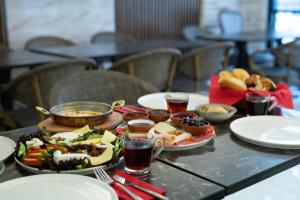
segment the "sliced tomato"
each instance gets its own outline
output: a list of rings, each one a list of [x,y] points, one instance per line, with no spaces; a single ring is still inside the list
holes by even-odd
[[[33,147],[35,146],[31,147],[30,146],[29,150],[34,151],[40,151],[45,150],[45,149],[38,147]]]
[[[62,146],[55,145],[51,144],[46,144],[45,143],[46,147],[50,147],[61,151],[62,153],[66,153],[70,151],[66,148]]]
[[[31,158],[40,159],[44,156],[42,156],[42,152],[27,152],[24,156],[24,158]]]
[[[25,165],[38,167],[42,165],[42,160],[41,159],[27,158],[23,158],[23,161]]]

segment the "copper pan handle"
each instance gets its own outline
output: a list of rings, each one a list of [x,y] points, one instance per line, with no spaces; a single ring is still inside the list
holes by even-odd
[[[51,115],[51,113],[47,110],[41,107],[37,106],[34,108],[41,113],[45,115]]]

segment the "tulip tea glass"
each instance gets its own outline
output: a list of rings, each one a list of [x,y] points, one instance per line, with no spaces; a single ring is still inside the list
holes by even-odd
[[[173,92],[171,93],[167,93],[165,96],[166,101],[168,110],[170,113],[185,112],[187,111],[187,108],[189,100],[189,95],[187,93]]]
[[[156,138],[154,135],[150,135],[146,133],[132,133],[123,137],[123,152],[125,163],[125,171],[129,173],[129,174],[138,175],[144,175],[149,173],[150,171],[150,165],[153,160],[157,157],[164,147],[162,146],[154,153],[153,154]]]
[[[270,95],[266,96],[261,96],[257,94],[251,93],[246,93],[247,112],[247,113],[249,116],[260,115],[265,115],[274,108],[277,103],[276,97]]]

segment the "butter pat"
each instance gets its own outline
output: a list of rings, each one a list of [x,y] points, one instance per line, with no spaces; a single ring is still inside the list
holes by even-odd
[[[161,133],[169,133],[176,130],[176,128],[172,126],[165,122],[161,122],[157,123],[154,127],[156,132]]]

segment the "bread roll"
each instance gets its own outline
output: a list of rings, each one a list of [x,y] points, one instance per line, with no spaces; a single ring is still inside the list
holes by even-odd
[[[249,74],[247,71],[241,68],[235,68],[232,72],[234,76],[240,80],[244,81],[248,78],[249,78],[250,75]]]
[[[219,86],[221,87],[228,88],[236,90],[247,90],[247,86],[246,85],[243,81],[233,77],[220,77],[218,81]]]
[[[224,70],[219,73],[219,78],[226,77],[233,77],[235,76],[231,73],[233,72],[225,71]]]
[[[274,91],[276,90],[276,86],[274,82],[270,79],[266,77],[262,77],[261,80],[264,90],[270,91]]]
[[[246,85],[249,87],[255,87],[258,81],[259,79],[260,81],[260,76],[256,74],[252,74],[250,77],[245,80]]]

